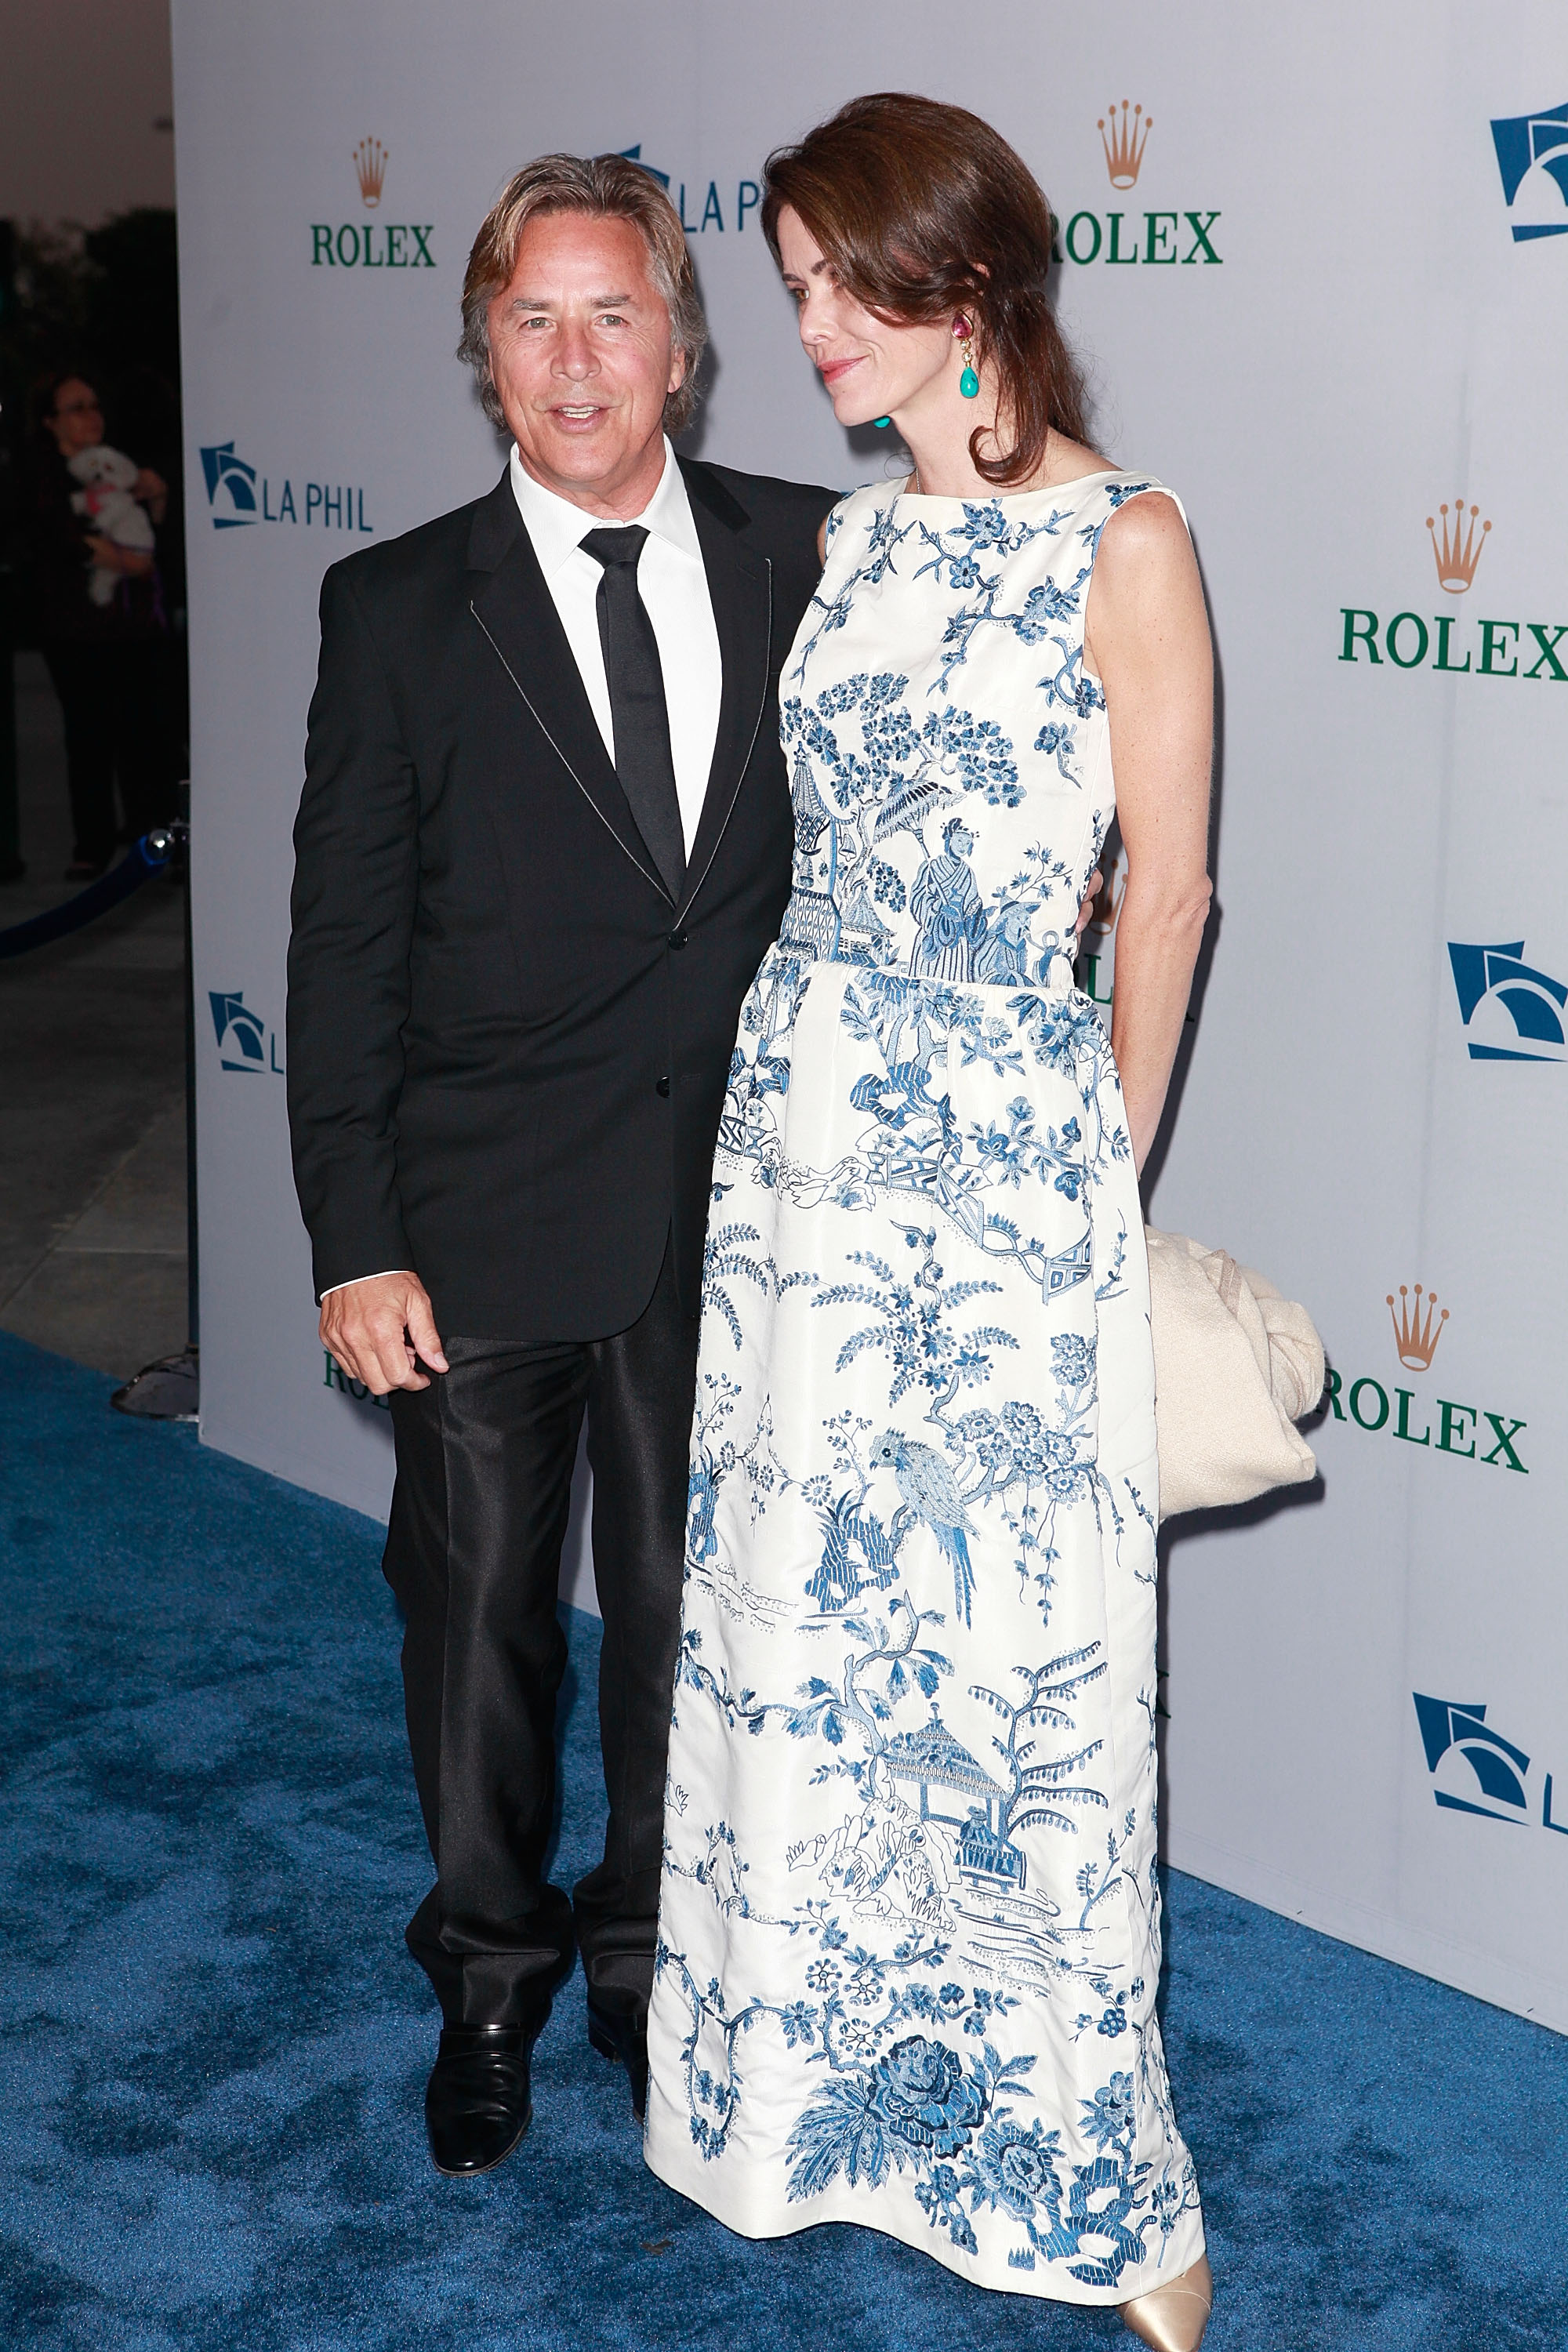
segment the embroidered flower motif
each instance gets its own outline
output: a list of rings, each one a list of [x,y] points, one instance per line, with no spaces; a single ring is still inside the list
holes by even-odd
[[[1052,1335],[1051,1347],[1053,1368],[1058,1378],[1069,1386],[1082,1385],[1094,1378],[1096,1346],[1095,1338],[1075,1333],[1058,1333]]]
[[[1051,2161],[1059,2150],[1059,2134],[1054,2130],[1047,2132],[1037,2117],[1027,2131],[1013,2121],[989,2122],[981,2135],[977,2151],[977,2170],[988,2199],[1022,2221],[1031,2220],[1043,2198],[1054,2207],[1059,2200],[1059,2185]]]
[[[963,2072],[961,2057],[944,2044],[916,2034],[898,2042],[873,2070],[874,2104],[890,2129],[900,2137],[944,2156],[953,2155],[968,2143],[984,2113],[984,2096]]]
[[[1082,2127],[1086,2136],[1100,2149],[1125,2137],[1130,2139],[1135,2120],[1131,2072],[1117,2072],[1095,2094],[1093,2099],[1080,2102],[1083,2110]]]

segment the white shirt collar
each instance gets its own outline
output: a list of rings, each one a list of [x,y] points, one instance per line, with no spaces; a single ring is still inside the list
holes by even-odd
[[[564,567],[588,530],[602,527],[603,520],[542,486],[524,468],[514,444],[510,459],[510,474],[514,498],[546,581]],[[683,477],[668,437],[664,439],[665,464],[658,487],[642,514],[624,520],[638,522],[669,546],[700,564],[701,551]]]

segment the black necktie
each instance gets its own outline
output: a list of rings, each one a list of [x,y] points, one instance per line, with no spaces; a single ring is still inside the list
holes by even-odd
[[[654,629],[637,588],[637,567],[649,532],[640,525],[592,530],[579,543],[604,568],[595,603],[609,693],[616,772],[638,829],[674,899],[679,902],[686,870],[684,835],[676,788],[662,670]]]

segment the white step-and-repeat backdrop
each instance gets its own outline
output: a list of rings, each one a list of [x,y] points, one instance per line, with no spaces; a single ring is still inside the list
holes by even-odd
[[[326,1377],[289,1168],[280,1043],[290,845],[324,565],[488,489],[502,457],[453,354],[466,249],[500,184],[544,148],[638,152],[682,207],[711,317],[717,367],[696,447],[736,466],[852,486],[886,462],[873,436],[846,440],[799,350],[756,218],[763,156],[858,90],[907,86],[987,114],[1035,167],[1059,217],[1061,316],[1091,369],[1102,447],[1179,487],[1189,507],[1211,598],[1223,687],[1216,908],[1175,1128],[1150,1199],[1152,1221],[1223,1244],[1313,1307],[1333,1365],[1319,1490],[1170,1544],[1164,1645],[1171,1860],[1290,1915],[1568,2031],[1568,1623],[1562,1174],[1568,1131],[1568,476],[1562,451],[1568,290],[1568,38],[1560,6],[1399,0],[1280,12],[1234,0],[1087,9],[1055,0],[646,6],[589,0],[565,10],[493,0],[176,0],[174,17],[191,561],[205,1441],[376,1514],[390,1491],[387,1415]],[[1085,977],[1108,995],[1115,936],[1100,933]],[[568,1588],[593,1605],[578,1545]]]

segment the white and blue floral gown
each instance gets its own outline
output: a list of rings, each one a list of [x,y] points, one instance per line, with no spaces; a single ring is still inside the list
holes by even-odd
[[[763,2237],[832,2220],[882,2229],[982,2284],[1083,2303],[1120,2303],[1186,2269],[1204,2249],[1196,2179],[1173,2117],[1154,2007],[1160,1955],[1155,1822],[1155,1432],[1143,1227],[1120,1085],[1102,1025],[1071,977],[1075,913],[1115,806],[1103,696],[1083,665],[1083,616],[1100,530],[1150,478],[1110,474],[978,503],[863,488],[835,509],[823,582],[783,674],[782,719],[797,824],[794,897],[742,1012],[716,1159],[704,1290],[682,1638],[670,1755],[646,2151],[655,2172],[741,2232]]]

